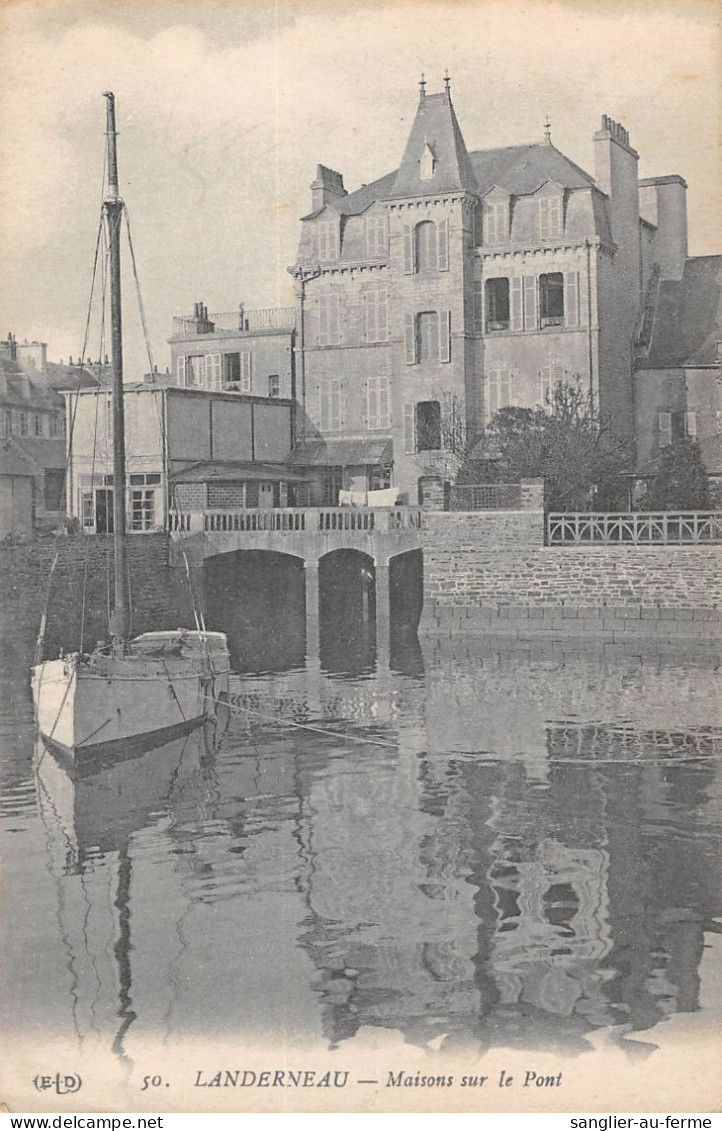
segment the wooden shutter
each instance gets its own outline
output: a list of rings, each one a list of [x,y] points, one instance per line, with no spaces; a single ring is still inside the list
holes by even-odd
[[[378,378],[371,378],[366,383],[367,396],[367,418],[366,422],[368,430],[376,430],[379,426],[378,401]]]
[[[697,434],[697,413],[694,411],[689,411],[685,413],[685,434],[689,437],[696,438]]]
[[[556,195],[548,199],[548,232],[550,236],[557,236],[561,234],[562,228],[562,202],[560,196]]]
[[[520,331],[524,328],[523,313],[524,308],[523,303],[523,281],[521,277],[516,276],[511,278],[510,283],[510,319],[512,331]]]
[[[375,296],[374,292],[367,291],[363,293],[362,298],[364,326],[365,340],[368,342],[376,341],[376,315]]]
[[[475,280],[473,286],[473,327],[475,333],[483,333],[483,313],[482,290],[482,280]]]
[[[437,245],[437,266],[439,271],[447,271],[449,265],[448,246],[449,230],[448,219],[443,219],[436,225]]]
[[[451,312],[447,310],[439,312],[439,358],[440,362],[450,362],[451,358],[451,342],[450,338],[451,324]]]
[[[206,384],[208,389],[218,391],[222,390],[222,358],[220,353],[215,354],[208,354],[206,362]]]
[[[536,276],[525,276],[523,280],[524,292],[524,328],[527,330],[536,330],[538,326],[537,291],[537,280]]]
[[[564,322],[567,327],[579,326],[579,277],[578,272],[574,271],[564,272]]]
[[[411,225],[404,225],[404,273],[409,274],[414,273],[415,265],[414,231]]]
[[[672,412],[658,412],[659,447],[664,447],[670,445],[672,441]]]
[[[384,290],[377,293],[377,319],[378,341],[388,341],[388,293]]]
[[[240,366],[241,388],[243,392],[251,393],[252,389],[252,351],[245,351],[240,353]]]
[[[404,449],[407,454],[412,454],[416,452],[416,433],[415,406],[412,404],[405,404],[403,409],[404,417]]]
[[[406,313],[405,318],[405,359],[407,365],[415,364],[417,360],[416,318],[415,313]]]
[[[178,357],[176,363],[177,385],[181,387],[186,387],[187,383],[186,361],[186,357]]]
[[[379,389],[378,398],[378,426],[382,429],[388,429],[391,423],[390,400],[390,385],[388,376],[383,375],[378,378],[378,385]]]

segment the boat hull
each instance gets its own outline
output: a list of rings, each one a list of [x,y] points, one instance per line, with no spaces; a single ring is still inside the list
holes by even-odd
[[[70,761],[92,754],[99,757],[138,753],[188,733],[214,715],[218,699],[228,688],[227,654],[220,653],[210,665],[205,657],[197,655],[153,656],[132,654],[122,658],[73,655],[39,664],[33,669],[32,682],[38,730],[46,746]]]

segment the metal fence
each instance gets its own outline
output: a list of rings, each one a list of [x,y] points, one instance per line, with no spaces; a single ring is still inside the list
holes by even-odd
[[[229,312],[211,313],[205,322],[212,324],[215,331],[238,332],[253,332],[291,330],[295,327],[295,307],[284,307],[283,308],[249,309],[240,309]],[[192,336],[207,332],[198,328],[198,318],[191,316],[174,316],[173,321],[173,335]]]
[[[517,510],[522,508],[522,485],[518,483],[488,483],[471,485],[452,485],[449,492],[449,509],[453,511],[509,510]]]
[[[646,545],[718,543],[722,541],[722,513],[690,511],[669,512],[594,513],[550,513],[547,517],[547,545],[612,544]]]

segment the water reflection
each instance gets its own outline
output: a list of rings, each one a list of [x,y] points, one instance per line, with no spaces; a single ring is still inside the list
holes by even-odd
[[[11,844],[9,887],[17,887],[19,915],[5,927],[19,987],[28,982],[27,940],[40,932],[39,989],[13,1004],[21,1015],[106,1040],[123,1056],[134,1034],[232,1031],[323,1035],[335,1045],[369,1025],[398,1029],[411,1041],[425,1043],[443,1033],[446,1044],[580,1050],[598,1027],[623,1023],[639,1032],[674,1013],[700,1009],[699,968],[704,931],[719,911],[714,802],[719,789],[715,670],[709,661],[582,652],[499,653],[449,640],[423,646],[394,643],[390,665],[353,676],[324,670],[323,664],[237,679],[228,731],[215,748],[199,734],[133,761],[72,778],[45,753],[35,760],[35,795],[17,788],[12,817],[22,814],[21,843]]]

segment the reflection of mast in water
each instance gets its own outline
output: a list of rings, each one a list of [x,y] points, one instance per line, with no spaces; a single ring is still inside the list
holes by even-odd
[[[117,999],[113,1014],[120,1020],[112,1039],[112,1051],[129,1066],[124,1040],[137,1015],[133,1000],[133,974],[131,962],[133,913],[131,906],[133,862],[132,841],[137,831],[170,815],[173,799],[198,767],[199,735],[190,735],[137,758],[79,772],[62,767],[41,745],[37,750],[35,768],[40,811],[47,831],[49,866],[58,883],[58,924],[68,958],[74,1025],[81,1043],[92,1026],[100,1037],[97,1018],[101,1005],[104,979],[109,983],[110,975],[103,972],[103,955],[113,953]],[[92,942],[91,919],[114,909],[112,951],[104,943],[94,949]],[[118,862],[111,901],[106,892],[95,897],[97,886],[90,881],[104,870],[109,874],[113,858]],[[72,913],[72,878],[78,878],[85,906],[82,916]],[[84,962],[93,973],[95,986],[84,994],[82,986]],[[83,1026],[80,1015],[83,1004],[90,1009],[90,1020]],[[83,941],[72,940],[78,926]]]

